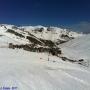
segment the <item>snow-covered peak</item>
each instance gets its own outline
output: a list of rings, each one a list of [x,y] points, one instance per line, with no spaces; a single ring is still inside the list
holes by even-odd
[[[64,41],[65,42],[77,37],[84,35],[83,34],[67,30],[68,29],[64,29],[57,27],[45,27],[40,25],[36,26],[19,26],[19,27],[14,25],[2,24],[0,26],[0,35],[5,35],[3,36],[8,37],[20,43],[25,43],[23,44],[30,43],[30,42],[27,38],[27,36],[34,38],[34,40],[36,40],[40,41],[40,39],[45,40],[49,40],[55,43],[59,43],[58,44]]]

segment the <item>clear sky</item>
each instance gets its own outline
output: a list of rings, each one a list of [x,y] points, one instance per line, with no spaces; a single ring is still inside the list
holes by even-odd
[[[82,22],[90,22],[90,0],[0,0],[0,23],[15,24],[24,24],[29,25],[27,24],[36,25],[56,25],[54,26],[61,25],[70,25]]]

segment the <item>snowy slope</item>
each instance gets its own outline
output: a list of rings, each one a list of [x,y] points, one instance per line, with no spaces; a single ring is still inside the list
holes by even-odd
[[[57,42],[59,40],[68,41],[70,38],[69,37],[74,37],[72,38],[78,37],[83,35],[81,33],[77,33],[72,31],[69,31],[69,30],[56,27],[51,27],[37,26],[22,26],[18,27],[14,25],[1,24],[0,27],[0,33],[5,34],[5,35],[9,36],[9,34],[7,33],[5,33],[7,34],[3,33],[9,29],[13,30],[19,33],[26,35],[29,34],[26,32],[29,32],[38,38],[40,38],[46,40],[50,40],[54,42]],[[65,38],[60,36],[62,36],[63,35],[68,35],[68,37],[66,37]],[[13,38],[17,38],[13,35],[13,36],[10,34],[12,38],[15,37]],[[25,41],[23,38],[24,41],[28,43],[28,41]],[[18,41],[23,41],[21,39]],[[14,39],[16,40],[18,39]]]
[[[54,46],[55,46],[62,43],[66,42],[73,39],[74,38],[82,36],[84,34],[73,32],[74,31],[69,31],[69,30],[56,27],[52,27],[36,26],[22,26],[18,27],[14,25],[2,24],[0,24],[0,37],[2,40],[5,39],[5,42],[9,44],[10,43],[21,45],[21,44],[25,45],[26,44],[35,44],[46,47],[48,46],[49,48],[52,43]]]
[[[79,37],[75,39],[63,44],[62,47],[60,44],[60,46],[62,49],[64,55],[70,58],[78,59],[82,59],[80,58],[87,60],[85,61],[89,61],[90,63],[90,34],[86,34],[88,35],[84,35],[81,37]]]
[[[48,56],[46,55],[48,54],[40,53],[29,53],[25,51],[16,49],[17,50],[7,49],[2,49],[0,48],[0,82],[0,86],[5,87],[17,87],[17,89],[15,90],[90,90],[90,72],[87,68],[83,67],[80,67],[80,66],[76,64],[77,65],[67,62],[65,62],[56,57],[50,56],[50,61],[47,61]],[[57,62],[53,62],[54,59]]]
[[[56,27],[51,27],[37,26],[23,26],[20,28],[22,28],[26,31],[28,31],[37,37],[40,38],[47,40],[51,40],[55,42],[59,39],[61,40],[65,40],[66,42],[66,39],[61,37],[62,34],[67,35],[70,37],[77,37],[82,36],[81,32],[80,34],[72,31],[69,31],[69,30]],[[40,30],[40,29],[42,29],[41,33]]]
[[[14,31],[17,31],[15,30],[13,29],[12,28],[13,25],[1,25],[0,28],[0,38],[3,38],[1,39],[6,38],[9,39],[7,41],[8,43],[12,43],[13,40],[13,43],[24,44],[28,43],[29,41],[24,38],[21,38],[13,34],[7,32],[8,29],[11,29]],[[18,30],[19,33],[21,31],[19,30]],[[5,39],[5,40],[6,40],[7,39]]]
[[[54,31],[52,34],[52,31],[47,31],[46,27],[44,27],[44,31],[43,32],[44,34],[40,35],[39,36],[40,32],[35,32],[34,33],[35,29],[43,27],[41,26],[37,26],[33,27],[32,25],[26,28],[25,26],[23,30],[22,27],[18,27],[11,25],[1,25],[0,30],[0,89],[4,87],[7,87],[11,89],[8,90],[12,90],[11,88],[13,87],[17,87],[14,90],[90,90],[90,68],[89,66],[87,67],[79,64],[61,60],[59,57],[48,55],[48,53],[42,53],[32,52],[26,51],[22,49],[9,49],[8,46],[9,43],[20,44],[25,44],[30,43],[26,38],[18,37],[18,36],[8,32],[5,32],[9,29],[11,29],[16,32],[25,36],[29,36],[28,35],[33,38],[38,41],[41,40],[38,38],[49,39],[50,35],[53,35],[52,41],[55,40],[57,40],[59,34],[60,35],[61,35],[61,31],[66,34],[67,30],[63,31],[64,30],[59,31],[60,29],[54,27]],[[71,36],[75,37],[77,39],[72,39],[72,40],[59,46],[61,49],[63,54],[61,55],[68,57],[72,59],[80,59],[82,58],[89,62],[90,58],[90,54],[89,56],[90,50],[90,35],[84,35],[73,32],[70,32]],[[28,31],[32,34],[29,35],[30,34],[26,31]],[[47,33],[45,35],[45,32],[47,32]],[[49,62],[48,60],[49,58]]]

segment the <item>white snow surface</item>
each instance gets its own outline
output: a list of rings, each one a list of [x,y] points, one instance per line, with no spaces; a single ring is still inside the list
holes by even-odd
[[[17,87],[17,90],[90,90],[90,72],[87,67],[80,66],[76,64],[68,63],[70,62],[65,62],[56,57],[52,56],[49,56],[50,61],[48,61],[48,55],[43,53],[37,53],[29,52],[22,50],[17,50],[19,49],[14,50],[5,48],[0,48],[0,86],[11,87]],[[52,62],[55,61],[57,62]]]
[[[5,36],[0,36],[0,88],[3,87],[17,87],[17,88],[13,90],[90,90],[90,69],[89,65],[88,67],[73,63],[63,61],[59,58],[55,56],[48,55],[47,53],[41,53],[24,51],[23,49],[11,49],[7,48],[9,42],[16,43],[17,41],[20,42],[20,40],[15,40],[10,36],[6,35],[3,33],[1,28],[0,34]],[[69,42],[64,44],[61,46],[60,46],[63,51],[63,55],[73,59],[79,59],[83,58],[86,60],[90,60],[90,35],[83,35],[85,36],[78,37]],[[48,62],[48,58],[49,56],[49,60]],[[8,27],[10,27],[9,25]],[[10,90],[12,90],[11,88]]]
[[[80,58],[87,60],[89,60],[90,62],[90,34],[86,34],[88,35],[83,35],[82,37],[78,37],[75,39],[63,44],[64,45],[60,45],[60,46],[62,49],[64,55],[68,57],[74,59],[72,58],[77,59],[82,59]]]

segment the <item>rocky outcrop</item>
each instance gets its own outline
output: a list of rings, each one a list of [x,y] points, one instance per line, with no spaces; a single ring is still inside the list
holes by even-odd
[[[20,45],[15,44],[17,45],[15,45],[11,43],[9,43],[9,48],[15,49],[16,48],[21,49],[21,48],[27,51],[36,52],[43,52],[51,54],[57,56],[61,54],[62,53],[60,49],[58,48],[53,48],[47,47],[49,48],[43,47],[38,47],[34,44],[28,44],[22,45],[24,44]]]

